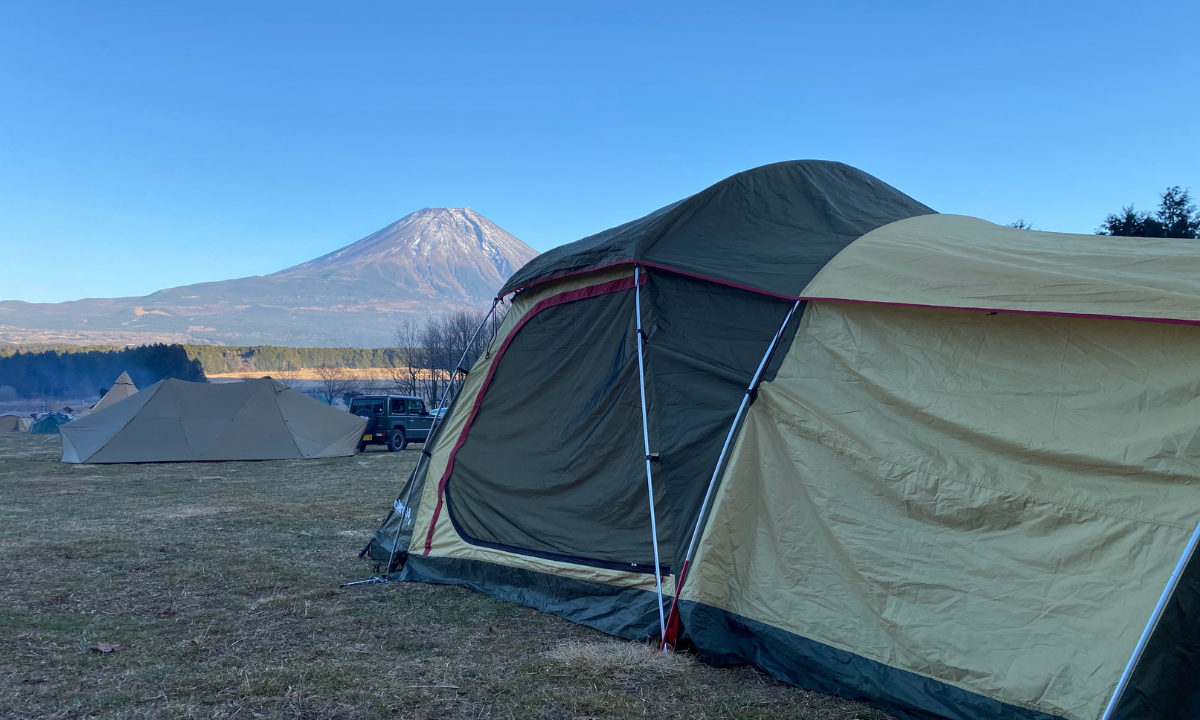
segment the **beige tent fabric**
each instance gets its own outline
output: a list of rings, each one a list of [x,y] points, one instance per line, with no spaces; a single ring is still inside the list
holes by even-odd
[[[114,404],[138,392],[138,391],[127,372],[122,372],[111,388],[98,403],[92,407],[92,411],[94,412]]]
[[[32,425],[32,418],[15,415],[0,415],[0,432],[20,432],[27,433]]]
[[[819,302],[810,304],[775,381],[764,383],[735,445],[683,595],[801,636],[1008,703],[1075,720],[1098,719],[1194,527],[1200,502],[1200,397],[1194,369],[1200,365],[1200,328],[1184,325]]]
[[[1187,321],[1200,323],[1200,240],[1135,238],[1041,232],[1003,227],[974,218],[954,215],[925,215],[891,223],[858,238],[830,261],[802,293],[805,298],[849,300],[944,307]]]
[[[63,434],[63,462],[103,463],[291,459],[354,455],[367,419],[336,410],[269,379],[215,385],[167,379],[133,395],[128,402],[116,403],[71,424],[71,430]]]

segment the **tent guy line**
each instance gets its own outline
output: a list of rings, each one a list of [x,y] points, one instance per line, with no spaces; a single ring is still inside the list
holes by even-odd
[[[488,312],[479,323],[466,345],[463,353],[456,364],[456,376],[461,377],[467,375],[468,371],[463,369],[463,365],[479,334],[492,316],[493,317],[501,299],[497,298],[492,304]],[[408,505],[413,485],[413,480],[420,472],[422,463],[430,456],[428,447],[424,447],[407,485],[407,490],[404,496],[404,504],[405,512],[411,512]],[[445,407],[446,398],[450,395],[451,388],[447,388],[447,392],[440,398],[433,426],[430,431],[427,445],[431,445],[435,440],[437,431],[440,427],[445,413],[441,412]],[[385,576],[394,564],[401,528],[397,527],[397,537],[393,540],[391,552],[384,572]]]

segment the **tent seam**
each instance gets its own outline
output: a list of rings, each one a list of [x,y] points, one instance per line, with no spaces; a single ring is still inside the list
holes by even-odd
[[[320,453],[308,457],[300,448],[297,442],[294,434],[287,419],[283,414],[278,401],[278,396],[281,390],[274,383],[277,381],[272,380],[271,390],[273,394],[274,406],[287,431],[288,436],[301,459],[310,459],[319,457]],[[327,446],[320,451],[322,452],[329,447]]]
[[[89,460],[96,454],[103,450],[110,442],[123,432],[128,425],[137,417],[138,413],[134,413],[130,418],[125,421],[117,432],[112,434],[101,446],[91,453],[85,459],[81,459],[80,464],[85,463]],[[148,398],[142,407],[152,401],[153,399],[164,386],[159,382],[158,386]],[[148,391],[150,388],[146,388]]]
[[[624,259],[585,269],[563,273],[517,287],[505,294],[517,293],[544,283],[612,267],[637,264],[656,269],[757,294],[789,301],[828,302],[841,302],[915,308],[969,311],[988,313],[1112,320],[1200,326],[1200,320],[1175,317],[1153,317],[1013,309],[964,305],[940,305],[898,302],[894,301],[817,296],[801,294],[794,296],[774,292],[650,262],[630,259]]]
[[[639,265],[685,276],[745,291],[789,301],[795,301],[797,297],[781,293],[774,292],[679,269],[650,261],[627,259],[622,259],[593,267],[567,272],[530,282],[508,291],[506,294],[516,293],[546,283],[577,275],[585,274],[622,265]]]
[[[1151,317],[1080,313],[1053,311],[1013,309],[972,306],[936,305],[878,300],[811,296],[801,295],[800,299],[813,302],[839,302],[939,310],[951,310],[1003,314],[1010,314],[1123,321],[1200,326],[1200,320],[1170,317]]]

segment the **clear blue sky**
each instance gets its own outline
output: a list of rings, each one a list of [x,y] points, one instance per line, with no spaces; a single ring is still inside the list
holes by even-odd
[[[140,3],[9,2],[0,7],[0,299],[47,301],[147,293],[163,287],[271,272],[346,245],[422,206],[471,206],[540,251],[636,217],[744,169],[782,159],[837,159],[866,170],[942,212],[964,213],[1003,223],[1023,217],[1040,229],[1090,233],[1107,213],[1131,202],[1149,210],[1166,185],[1200,186],[1200,2],[753,2],[435,3],[425,2],[281,3]]]

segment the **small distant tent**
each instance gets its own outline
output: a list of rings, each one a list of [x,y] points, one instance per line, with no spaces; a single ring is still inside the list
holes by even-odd
[[[11,412],[9,413],[0,414],[0,432],[20,432],[25,433],[29,432],[33,420],[27,415],[20,413]]]
[[[31,425],[29,431],[32,434],[55,434],[60,432],[60,427],[72,422],[74,419],[71,415],[59,412],[49,412],[41,415],[34,420]]]
[[[93,412],[103,409],[137,393],[138,391],[127,372],[122,372],[111,388],[92,409]]]
[[[139,392],[127,402],[115,403],[63,428],[63,463],[123,463],[300,459],[354,455],[367,419],[338,411],[267,378],[227,384],[196,383],[167,378]]]

